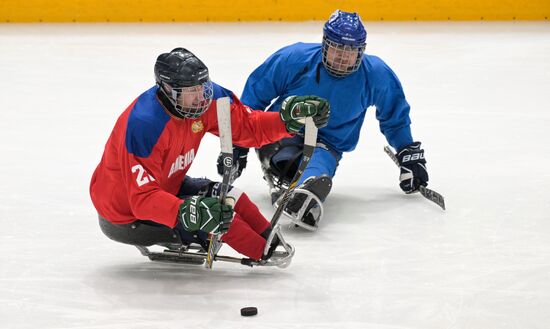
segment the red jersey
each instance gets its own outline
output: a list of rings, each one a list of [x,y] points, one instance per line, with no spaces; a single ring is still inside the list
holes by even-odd
[[[154,221],[173,228],[177,223],[177,214],[182,201],[176,195],[196,155],[203,136],[208,132],[219,135],[218,130],[216,99],[225,96],[231,96],[232,139],[235,144],[244,147],[257,147],[277,141],[285,137],[290,137],[277,112],[254,111],[242,104],[232,92],[214,83],[214,99],[208,110],[198,119],[183,119],[172,116],[163,106],[157,96],[157,86],[153,87],[142,94],[120,115],[106,144],[104,154],[91,179],[90,192],[92,201],[99,214],[106,219],[116,224],[126,224],[139,219]]]

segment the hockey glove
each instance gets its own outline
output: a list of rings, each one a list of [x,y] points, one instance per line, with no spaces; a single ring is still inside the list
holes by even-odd
[[[429,179],[426,167],[426,161],[424,157],[424,151],[421,147],[421,142],[415,142],[410,145],[405,147],[398,152],[397,155],[400,167],[400,186],[403,191],[408,194],[415,192],[419,189],[420,186],[426,186]]]
[[[242,171],[246,168],[247,162],[247,157],[249,150],[248,148],[244,148],[235,146],[233,148],[233,162],[234,166],[232,174],[232,179],[234,180],[242,175]],[[219,175],[223,176],[224,167],[223,162],[223,157],[221,152],[217,160],[217,170]]]
[[[182,224],[185,230],[189,232],[202,231],[209,233],[226,233],[230,226],[233,218],[233,209],[230,205],[222,204],[218,198],[212,197],[193,196],[185,200],[180,206],[178,214],[178,219]]]
[[[313,117],[313,119],[317,128],[321,128],[327,125],[330,113],[330,109],[329,102],[322,98],[315,96],[289,96],[283,101],[280,112],[281,120],[286,123],[286,128],[289,133],[298,133],[304,124],[304,117]]]

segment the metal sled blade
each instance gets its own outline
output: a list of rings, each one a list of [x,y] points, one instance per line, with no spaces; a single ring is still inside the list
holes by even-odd
[[[168,249],[158,252],[150,251],[147,247],[141,246],[135,246],[140,252],[144,256],[148,257],[151,261],[169,263],[192,265],[206,265],[206,262],[208,255],[202,248],[184,247],[180,249]],[[287,268],[294,254],[294,247],[280,238],[286,251],[276,251],[274,254],[273,260],[256,260],[249,258],[242,258],[219,255],[214,255],[212,261],[219,261],[235,263],[251,267],[256,266],[276,266],[280,268]],[[196,252],[190,252],[189,249],[196,249]]]
[[[206,258],[202,256],[202,254],[185,251],[171,250],[167,249],[162,252],[151,252],[147,247],[139,246],[135,246],[141,253],[143,255],[147,257],[152,261],[186,264],[195,265],[203,265]]]

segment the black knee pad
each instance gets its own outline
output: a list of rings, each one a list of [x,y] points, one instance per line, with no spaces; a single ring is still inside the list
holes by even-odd
[[[279,150],[280,146],[280,142],[276,142],[274,143],[265,145],[258,149],[256,149],[257,154],[260,161],[262,165],[266,167],[270,167],[270,162],[273,155]]]
[[[257,151],[258,157],[264,168],[268,168],[273,175],[276,176],[279,181],[288,185],[290,183],[296,172],[303,154],[303,146],[294,142],[290,139],[284,139],[284,140],[264,146]]]

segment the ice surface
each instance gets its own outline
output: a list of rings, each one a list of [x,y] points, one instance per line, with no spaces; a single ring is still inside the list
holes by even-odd
[[[275,50],[291,42],[320,40],[322,22],[293,24],[136,24],[0,25],[0,328],[251,328],[480,328],[547,328],[550,321],[550,149],[550,24],[545,22],[475,23],[367,23],[368,39],[367,52],[382,57],[399,76],[412,107],[413,136],[425,146],[430,176],[430,187],[446,196],[446,213],[419,195],[405,196],[398,188],[396,167],[381,150],[385,144],[372,111],[368,112],[358,148],[341,161],[320,230],[314,233],[285,228],[286,238],[295,244],[297,253],[289,269],[251,268],[229,263],[214,263],[214,270],[150,262],[133,247],[112,242],[100,233],[95,212],[88,195],[89,181],[116,118],[138,94],[153,84],[153,64],[157,55],[180,45],[191,49],[209,66],[213,80],[240,95],[248,73]],[[256,158],[251,155],[245,175],[237,182],[269,217],[273,213]],[[189,174],[216,178],[215,161],[220,147],[217,138],[206,137]],[[257,306],[260,314],[251,318],[241,318],[239,311],[244,306]],[[232,253],[224,246],[222,253]]]

